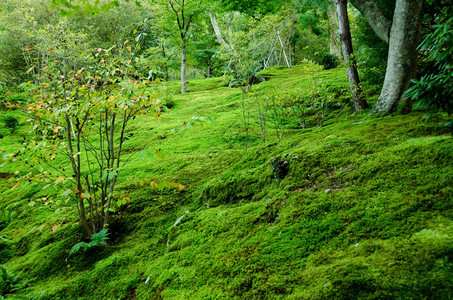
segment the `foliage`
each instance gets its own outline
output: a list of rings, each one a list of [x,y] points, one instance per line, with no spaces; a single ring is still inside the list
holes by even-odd
[[[339,60],[337,56],[335,55],[329,54],[325,54],[321,57],[320,62],[320,64],[323,65],[323,69],[326,70],[328,70],[337,67],[339,64]]]
[[[363,16],[360,13],[358,16],[351,18],[351,28],[353,41],[356,41],[357,46],[355,50],[358,62],[358,68],[362,75],[361,79],[369,84],[374,85],[382,86],[385,76],[388,53],[388,45],[379,38]]]
[[[5,117],[3,121],[4,121],[6,127],[13,133],[16,131],[19,126],[19,120],[16,116],[10,115],[9,115]]]
[[[47,185],[63,183],[65,188],[58,198],[66,202],[70,199],[78,208],[81,223],[88,237],[108,224],[110,211],[113,210],[113,202],[124,200],[114,198],[114,189],[120,170],[131,159],[122,157],[124,144],[127,140],[126,132],[127,124],[139,114],[149,112],[158,118],[162,111],[159,105],[151,100],[149,95],[144,95],[145,84],[131,80],[128,76],[130,61],[126,56],[131,55],[132,48],[126,44],[117,48],[113,47],[107,50],[98,48],[96,53],[80,53],[81,57],[62,57],[62,61],[55,60],[43,68],[44,75],[37,78],[38,85],[32,84],[24,85],[33,95],[34,101],[27,106],[34,129],[40,132],[42,141],[33,141],[28,144],[29,151],[34,151],[39,159],[33,158],[29,161]],[[72,176],[50,164],[57,154],[65,154]],[[40,163],[56,170],[59,177],[51,179]],[[47,153],[45,159],[39,151],[39,147],[50,144],[51,151]],[[81,65],[83,59],[89,64],[85,66]],[[84,211],[87,204],[89,215]],[[80,59],[80,63],[73,59]]]
[[[406,93],[406,97],[412,98],[414,100],[420,100],[419,105],[428,107],[431,112],[445,111],[449,114],[453,114],[453,17],[445,18],[443,22],[438,18],[439,24],[434,26],[435,31],[426,36],[419,48],[426,54],[427,59],[434,61],[436,70],[432,73],[423,75],[419,80],[412,80],[414,84]]]
[[[108,236],[109,235],[108,230],[105,228],[96,233],[92,234],[91,238],[91,242],[87,243],[82,241],[83,242],[78,243],[72,247],[69,253],[70,256],[78,252],[82,249],[84,251],[85,251],[93,247],[99,246],[102,245],[107,245],[106,241],[109,239]]]
[[[17,275],[8,270],[3,264],[1,267],[0,265],[0,296],[5,296],[16,291],[24,286],[24,284]]]
[[[283,5],[283,1],[279,0],[265,1],[267,0],[235,0],[231,1],[227,0],[219,0],[220,3],[226,10],[242,12],[256,18],[260,18],[264,15],[274,13]]]

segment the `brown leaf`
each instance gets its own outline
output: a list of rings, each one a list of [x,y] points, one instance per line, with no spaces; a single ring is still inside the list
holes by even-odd
[[[57,221],[53,226],[51,230],[54,232],[56,232],[58,228]]]
[[[63,181],[64,179],[64,177],[59,177],[55,180],[55,184],[57,184]]]

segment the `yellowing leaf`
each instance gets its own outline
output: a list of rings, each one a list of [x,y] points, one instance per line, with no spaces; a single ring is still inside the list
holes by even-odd
[[[151,181],[150,185],[156,187],[156,189],[159,185],[157,182],[153,181]]]
[[[130,53],[132,50],[130,46],[127,46],[126,48]]]
[[[21,182],[17,182],[12,188],[11,190],[14,190],[20,183]]]
[[[64,179],[64,177],[59,177],[55,180],[55,184],[57,184],[63,181]]]
[[[53,226],[51,230],[54,232],[56,232],[58,228],[57,221]]]

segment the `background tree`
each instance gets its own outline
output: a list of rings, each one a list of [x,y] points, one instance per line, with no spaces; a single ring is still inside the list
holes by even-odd
[[[163,1],[163,5],[168,9],[172,15],[172,18],[176,24],[177,27],[181,45],[181,93],[187,93],[187,50],[188,44],[192,34],[190,31],[192,25],[195,20],[202,12],[202,0],[183,0],[179,1],[173,0],[169,0],[167,1]]]

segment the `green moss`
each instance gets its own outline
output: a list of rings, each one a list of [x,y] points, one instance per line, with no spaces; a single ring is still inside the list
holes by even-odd
[[[272,123],[268,128],[266,143],[262,143],[255,110],[251,110],[252,120],[249,132],[249,148],[245,153],[245,132],[241,117],[242,91],[222,86],[221,78],[190,81],[190,94],[177,95],[178,83],[167,83],[167,93],[176,92],[173,98],[176,103],[166,121],[157,121],[148,116],[139,116],[128,130],[130,138],[124,146],[129,155],[141,148],[144,155],[135,154],[121,172],[115,197],[131,197],[130,201],[111,216],[109,245],[69,257],[69,249],[83,238],[75,209],[65,208],[55,213],[56,206],[44,205],[40,199],[47,196],[41,185],[20,185],[11,191],[20,162],[6,164],[0,171],[0,209],[14,211],[14,217],[1,225],[0,235],[9,240],[0,244],[1,263],[29,282],[28,286],[16,293],[18,297],[40,296],[44,299],[256,299],[349,299],[450,298],[453,288],[453,231],[453,152],[451,130],[445,126],[446,115],[426,120],[421,112],[382,118],[368,118],[366,112],[352,115],[348,95],[348,87],[344,69],[320,70],[319,66],[306,64],[292,68],[270,68],[260,74],[269,80],[252,88],[261,98],[273,91],[298,88],[307,89],[316,81],[324,83],[326,95],[333,97],[338,104],[330,107],[324,125],[296,130],[296,120],[288,120],[283,139],[277,139]],[[17,132],[0,141],[0,149],[7,153],[17,153],[26,128],[22,126]],[[214,115],[216,122],[178,131],[170,131],[196,116]],[[288,175],[276,179],[271,160],[288,157]],[[149,183],[154,180],[180,182],[186,190],[155,189]],[[154,155],[159,148],[164,156]]]

